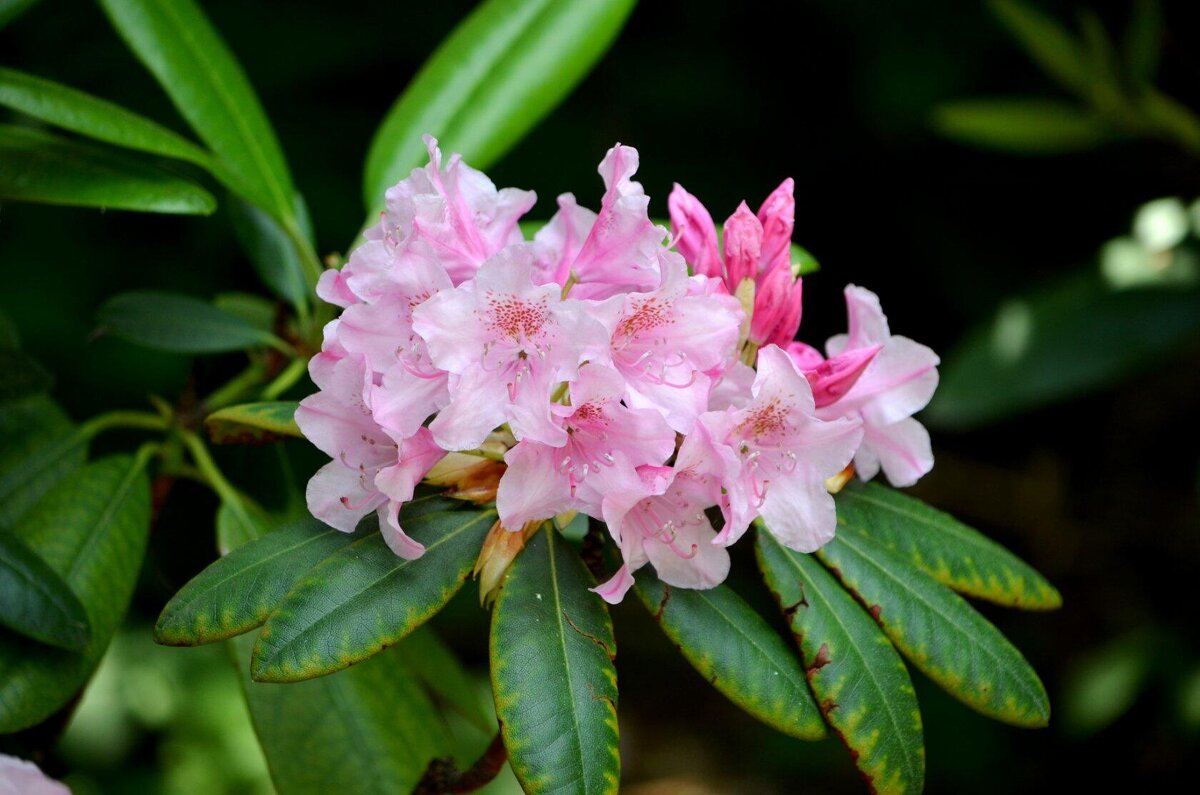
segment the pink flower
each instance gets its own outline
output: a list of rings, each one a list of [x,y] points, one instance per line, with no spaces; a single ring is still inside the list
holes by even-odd
[[[724,260],[717,253],[716,232],[711,216],[698,200],[677,184],[668,201],[677,248],[696,273],[721,278],[730,294],[737,293],[743,282],[749,281],[755,285],[753,314],[751,318],[750,340],[760,346],[768,344],[785,345],[794,338],[801,319],[801,280],[793,276],[790,263],[791,236],[794,223],[793,182],[789,177],[768,197],[755,215],[743,201],[724,225]]]
[[[425,342],[434,365],[450,374],[449,401],[429,427],[440,445],[449,451],[477,448],[494,428],[507,421],[518,440],[526,438],[553,446],[566,444],[566,433],[551,414],[551,395],[557,383],[574,379],[582,360],[604,346],[604,328],[590,318],[581,302],[562,298],[558,285],[535,285],[532,280],[532,256],[526,246],[511,246],[492,257],[480,269],[475,279],[434,296],[413,310],[413,327]]]
[[[800,552],[811,552],[828,542],[835,534],[836,520],[833,500],[825,488],[825,480],[841,471],[850,461],[862,438],[861,424],[856,417],[823,421],[816,416],[811,389],[784,351],[773,344],[759,351],[757,372],[750,399],[743,406],[701,415],[696,431],[685,439],[678,460],[702,462],[719,477],[726,496],[722,508],[727,521],[717,540],[730,545],[742,535],[756,515],[761,515],[770,531],[785,545]]]
[[[707,291],[704,276],[689,281],[682,258],[670,252],[663,258],[661,284],[651,293],[628,293],[611,298],[598,311],[609,331],[611,363],[626,381],[626,402],[632,407],[659,410],[673,429],[682,433],[689,432],[697,417],[707,409],[711,384],[735,359],[738,331],[743,314],[735,298]]]
[[[610,533],[621,549],[623,564],[610,580],[592,589],[611,605],[620,602],[634,582],[633,572],[648,562],[652,563],[659,579],[671,586],[699,589],[713,588],[726,578],[730,564],[728,553],[723,546],[713,543],[717,535],[704,511],[717,503],[717,494],[711,481],[686,468],[644,466],[637,469],[636,478],[614,479],[606,486],[601,513]]]
[[[46,776],[35,763],[0,753],[0,795],[70,795],[70,791],[65,785]]]
[[[789,344],[786,350],[793,363],[804,374],[812,389],[816,408],[820,409],[832,404],[846,395],[881,349],[883,345],[873,345],[859,349],[845,351],[837,356],[826,359],[820,352],[804,343],[796,341]]]
[[[638,150],[618,144],[609,150],[598,168],[606,187],[599,214],[579,207],[571,193],[558,197],[559,210],[547,225],[537,233],[533,244],[539,281],[564,285],[573,278],[572,297],[602,299],[621,292],[651,290],[659,281],[659,257],[664,251],[665,230],[655,226],[648,217],[648,200],[640,184],[630,179],[639,166]]]
[[[559,448],[526,439],[517,444],[505,457],[508,468],[500,483],[496,503],[503,526],[518,530],[525,522],[547,518],[568,510],[581,510],[598,515],[602,495],[591,483],[592,475],[616,466],[631,471],[642,464],[661,465],[675,450],[675,433],[655,410],[629,409],[620,402],[626,386],[618,373],[600,364],[587,364],[570,387],[570,405],[554,405],[552,410],[566,432],[567,443]]]
[[[390,547],[399,555],[408,558],[418,557],[425,549],[405,534],[399,524],[398,516],[401,505],[411,498],[415,485],[444,453],[436,447],[428,430],[423,428],[408,439],[396,440],[375,422],[370,406],[372,379],[363,356],[349,356],[336,362],[318,383],[321,391],[304,399],[296,411],[296,420],[307,439],[333,459],[318,471],[309,482],[306,493],[309,510],[316,517],[342,532],[352,533],[360,520],[372,510],[378,510],[381,530]]]
[[[536,195],[532,192],[508,188],[498,190],[486,175],[466,165],[457,153],[451,155],[444,168],[436,139],[424,136],[431,162],[388,190],[386,194],[386,209],[379,224],[364,234],[370,240],[380,240],[395,248],[416,240],[428,243],[456,285],[472,277],[484,261],[504,247],[523,240],[517,221],[535,204]]]
[[[827,419],[842,417],[861,418],[865,433],[862,444],[854,458],[855,468],[862,479],[869,480],[882,468],[890,483],[896,487],[910,486],[933,468],[933,458],[928,431],[911,416],[927,405],[937,387],[939,358],[931,349],[903,336],[892,335],[877,295],[866,289],[850,285],[845,288],[848,317],[848,333],[831,338],[825,346],[831,362],[867,358],[869,362],[842,397],[818,409],[818,416]]]

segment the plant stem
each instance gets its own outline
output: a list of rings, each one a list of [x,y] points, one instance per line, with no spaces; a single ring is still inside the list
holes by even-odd
[[[238,492],[223,475],[212,458],[203,441],[194,432],[187,430],[180,430],[180,437],[187,448],[196,466],[196,470],[217,494],[221,500],[239,506],[241,505],[241,498]]]
[[[307,372],[307,362],[303,359],[294,359],[263,391],[261,397],[265,400],[275,400],[295,384]]]
[[[212,393],[203,402],[207,413],[222,408],[233,403],[243,396],[246,392],[262,383],[265,376],[265,367],[259,362],[255,361],[235,377]]]
[[[79,426],[74,435],[76,439],[86,441],[107,430],[118,428],[164,431],[170,427],[169,421],[161,416],[147,412],[125,411],[115,411],[96,416]]]

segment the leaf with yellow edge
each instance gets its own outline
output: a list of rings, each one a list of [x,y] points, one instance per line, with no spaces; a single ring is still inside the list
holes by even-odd
[[[889,641],[857,602],[814,557],[785,548],[759,524],[756,548],[760,568],[799,642],[810,686],[829,724],[850,750],[855,763],[874,793],[920,793],[924,783],[925,761],[921,716],[907,669]]]
[[[898,649],[920,670],[959,700],[988,717],[1021,727],[1042,727],[1047,725],[1050,708],[1044,686],[1019,651],[991,624],[962,599],[856,529],[843,526],[835,537],[816,554],[866,607]]]
[[[595,584],[577,555],[552,526],[547,525],[532,538],[510,567],[495,603],[490,634],[491,676],[496,709],[511,765],[524,790],[532,795],[571,793],[594,795],[618,792],[620,768],[616,706],[615,642],[607,608],[601,598],[587,589]]]
[[[1032,610],[1056,609],[1061,606],[1061,595],[1043,576],[999,545],[949,515],[904,494],[883,486],[867,483],[847,487],[836,498],[839,523],[863,532],[878,544],[892,551],[945,585],[963,594],[1006,606]]]

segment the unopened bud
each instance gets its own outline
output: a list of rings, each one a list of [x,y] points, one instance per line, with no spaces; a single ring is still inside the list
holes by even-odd
[[[526,523],[519,531],[511,531],[503,527],[499,521],[494,524],[484,542],[474,568],[473,575],[479,578],[480,604],[488,607],[494,600],[499,586],[507,570],[528,539],[537,531],[542,523],[541,519]]]
[[[504,462],[465,453],[452,452],[445,455],[426,475],[425,481],[431,485],[447,488],[446,495],[452,498],[484,504],[495,500],[500,479],[506,468]]]

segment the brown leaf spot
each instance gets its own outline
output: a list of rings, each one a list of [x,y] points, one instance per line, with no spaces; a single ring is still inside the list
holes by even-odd
[[[822,668],[832,662],[831,654],[827,644],[822,643],[811,665],[806,670],[806,676],[810,679]]]

